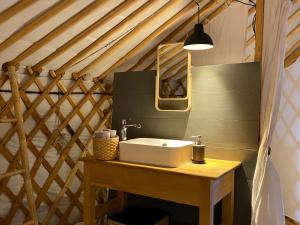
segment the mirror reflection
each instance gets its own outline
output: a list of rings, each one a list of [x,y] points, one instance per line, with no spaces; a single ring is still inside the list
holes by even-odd
[[[158,63],[157,67],[159,79],[159,98],[180,98],[187,99],[187,86],[188,64],[188,51],[183,48],[183,43],[173,43],[171,44],[166,44],[158,46],[157,57],[157,63]]]

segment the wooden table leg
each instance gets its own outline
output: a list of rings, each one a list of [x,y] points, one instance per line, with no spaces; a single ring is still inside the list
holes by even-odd
[[[233,221],[234,211],[233,213],[234,207],[234,192],[230,192],[224,199],[223,197],[222,204],[222,225],[233,225]]]
[[[204,204],[200,206],[199,211],[199,225],[213,225],[214,215],[214,206],[209,202],[206,203],[208,204]]]
[[[87,225],[94,225],[96,224],[95,219],[95,210],[96,192],[96,188],[90,185],[88,181],[85,181],[84,184],[84,224]]]

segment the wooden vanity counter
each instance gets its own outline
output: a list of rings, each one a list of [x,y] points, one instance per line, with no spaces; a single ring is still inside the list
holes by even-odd
[[[100,216],[115,210],[120,210],[126,206],[126,192],[151,197],[199,207],[199,225],[213,225],[213,213],[214,205],[221,200],[223,201],[222,206],[222,225],[233,225],[234,183],[234,171],[242,163],[235,161],[230,161],[211,159],[206,159],[206,164],[195,164],[189,163],[176,168],[168,168],[131,163],[116,161],[98,161],[91,156],[87,156],[81,160],[84,161],[84,225],[95,225],[95,216]],[[107,187],[118,191],[118,197],[100,205],[96,209],[95,203],[97,187]]]

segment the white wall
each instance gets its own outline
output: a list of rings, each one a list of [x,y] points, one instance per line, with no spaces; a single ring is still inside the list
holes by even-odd
[[[272,143],[272,159],[280,176],[283,191],[286,214],[288,216],[299,222],[300,222],[300,58],[294,64],[287,68],[283,80],[283,86],[280,106],[280,110]]]

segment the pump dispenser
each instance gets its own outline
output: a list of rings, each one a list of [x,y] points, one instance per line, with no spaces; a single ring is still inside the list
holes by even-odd
[[[192,162],[198,164],[204,164],[205,162],[204,158],[205,154],[205,144],[204,146],[201,142],[201,135],[192,136],[195,140],[195,144],[193,146],[193,157]]]

